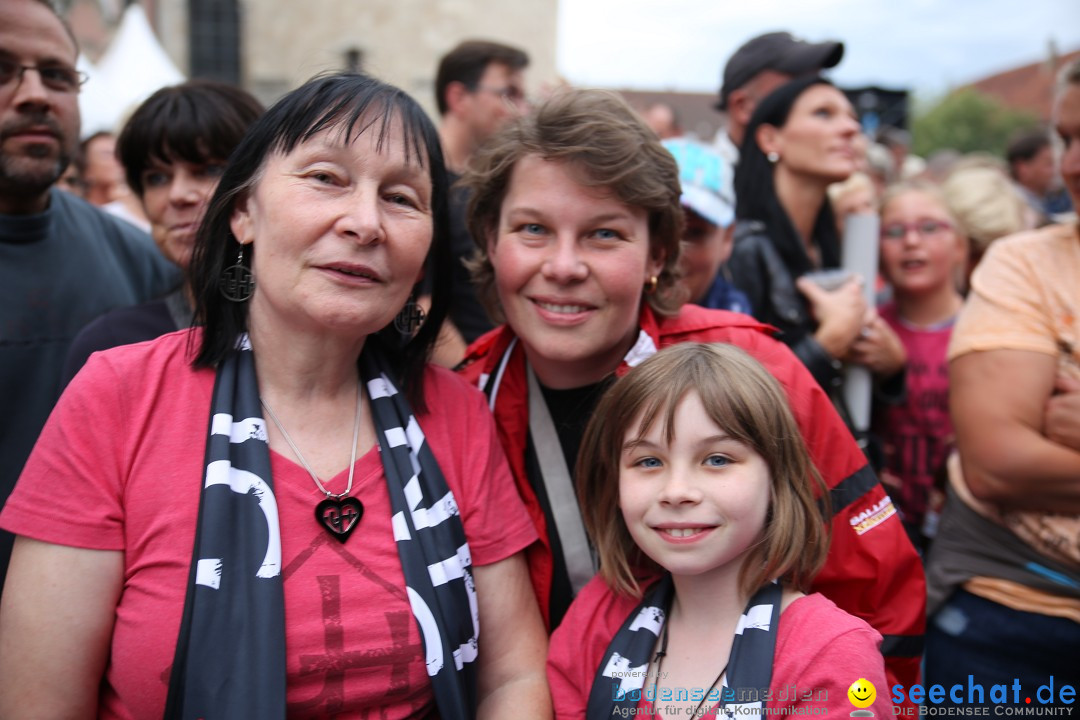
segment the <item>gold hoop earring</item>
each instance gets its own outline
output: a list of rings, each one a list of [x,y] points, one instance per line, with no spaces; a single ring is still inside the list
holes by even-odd
[[[657,276],[653,274],[645,285],[645,289],[644,291],[646,295],[651,295],[655,293],[658,287],[659,280]]]

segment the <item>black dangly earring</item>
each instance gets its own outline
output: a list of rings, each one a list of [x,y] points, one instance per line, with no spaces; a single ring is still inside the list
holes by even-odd
[[[394,326],[402,335],[409,336],[413,335],[418,328],[422,325],[426,317],[424,309],[415,301],[414,296],[410,295],[409,300],[394,318]]]
[[[256,284],[251,270],[243,264],[244,247],[241,243],[235,264],[224,269],[220,277],[220,289],[223,296],[228,300],[239,303],[247,301],[252,295]]]

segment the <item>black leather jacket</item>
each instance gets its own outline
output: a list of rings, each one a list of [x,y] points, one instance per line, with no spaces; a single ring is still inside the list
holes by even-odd
[[[833,396],[843,383],[841,362],[829,355],[813,336],[816,326],[807,301],[795,286],[795,279],[770,240],[765,224],[754,220],[740,220],[736,225],[732,255],[727,262],[732,282],[748,296],[755,318],[774,326],[781,331],[779,339],[789,346],[823,388]]]

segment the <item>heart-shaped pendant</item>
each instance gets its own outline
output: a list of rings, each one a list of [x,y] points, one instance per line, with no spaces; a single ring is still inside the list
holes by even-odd
[[[330,535],[343,544],[358,524],[363,513],[363,505],[358,499],[348,496],[338,498],[327,497],[316,506],[315,515],[318,522],[326,528]]]

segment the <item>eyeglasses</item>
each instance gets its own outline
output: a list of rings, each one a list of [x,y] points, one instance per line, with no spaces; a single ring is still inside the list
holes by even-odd
[[[0,87],[6,86],[15,81],[15,88],[22,82],[24,73],[28,70],[34,70],[38,72],[42,83],[45,87],[55,92],[70,93],[78,92],[79,88],[89,78],[86,74],[71,67],[62,65],[24,65],[13,60],[0,58]]]
[[[899,222],[891,223],[882,227],[880,233],[880,239],[890,241],[901,241],[906,238],[909,232],[914,231],[921,239],[928,239],[953,229],[951,224],[942,220],[924,219],[911,223],[903,223]]]
[[[516,86],[494,87],[481,85],[476,87],[476,92],[487,92],[497,96],[508,106],[517,109],[528,102],[526,96],[522,89]]]

